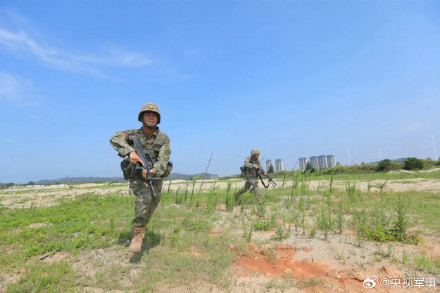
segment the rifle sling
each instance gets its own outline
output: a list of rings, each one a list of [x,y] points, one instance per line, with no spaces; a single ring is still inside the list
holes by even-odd
[[[269,187],[269,183],[266,185],[264,182],[260,173],[258,173],[258,175],[260,179],[261,182],[265,188],[268,188]]]

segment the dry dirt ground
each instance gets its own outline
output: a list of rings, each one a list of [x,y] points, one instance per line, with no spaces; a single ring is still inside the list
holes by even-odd
[[[11,189],[0,191],[0,203],[10,208],[27,208],[33,206],[48,206],[60,204],[60,198],[74,198],[82,194],[91,193],[95,193],[101,195],[118,193],[122,196],[130,196],[126,183],[113,183],[111,188],[107,188],[107,185],[103,183],[90,183],[88,184],[75,185],[75,189],[68,186],[58,186],[56,185],[47,187],[27,188]],[[374,180],[370,182],[356,182],[356,187],[363,191],[367,191],[369,187],[371,191],[380,191],[380,185],[386,183],[382,191],[394,192],[417,191],[436,192],[440,192],[440,179],[431,179],[415,178],[413,179],[403,179],[389,180],[385,183],[385,180]],[[203,181],[198,181],[194,186],[195,191],[207,192],[213,188],[219,189],[223,189],[227,188],[227,182],[219,182],[215,180],[207,180]],[[183,191],[187,188],[191,191],[193,187],[192,183],[181,180],[175,180],[171,181],[164,181],[163,190],[167,190],[174,191],[178,190]],[[309,190],[315,190],[329,186],[329,180],[323,180],[319,181],[308,181]],[[232,189],[238,189],[244,186],[244,181],[240,179],[231,179]],[[341,181],[335,180],[332,187],[344,190],[347,181]],[[292,181],[287,181],[283,187],[288,187],[292,185]],[[275,180],[280,188],[282,184],[282,180]]]
[[[231,292],[412,292],[440,292],[440,276],[428,275],[411,271],[400,262],[406,255],[416,255],[424,251],[431,257],[440,259],[440,250],[439,239],[435,237],[424,237],[422,244],[416,246],[398,243],[384,244],[366,241],[359,247],[354,230],[347,230],[341,235],[332,233],[327,240],[318,232],[313,238],[304,236],[296,229],[295,224],[291,223],[293,234],[281,243],[269,243],[274,231],[255,231],[252,238],[253,242],[248,245],[245,252],[231,265]],[[103,195],[116,192],[123,196],[130,196],[126,184],[113,184],[111,189],[104,184],[85,184],[73,187],[43,188],[27,190],[19,189],[0,192],[0,203],[11,208],[20,208],[32,206],[46,206],[60,204],[61,197],[74,198],[82,194],[91,192]],[[44,262],[53,262],[63,260],[69,261],[80,276],[96,276],[102,267],[119,265],[134,277],[147,267],[129,262],[131,255],[126,248],[129,240],[121,245],[89,252],[80,252],[75,255],[61,252],[45,258]],[[413,190],[435,192],[440,192],[440,180],[428,179],[389,180],[386,185],[386,190],[395,192]],[[435,287],[415,287],[404,289],[404,284],[381,286],[380,282],[388,278],[392,283],[406,276],[417,278],[435,278]],[[159,292],[227,292],[222,288],[213,287],[209,284],[200,284],[195,290],[184,287],[171,288],[165,287],[159,288]],[[195,184],[195,190],[208,190],[212,188],[227,188],[227,183],[209,180]],[[23,272],[18,271],[8,275],[0,276],[0,293],[6,284],[17,281]],[[169,185],[170,190],[185,190],[187,182],[176,180]],[[375,275],[378,279],[374,289],[364,289],[363,284],[368,277],[373,280]],[[309,183],[311,191],[323,185],[328,186],[328,182],[313,181]],[[234,227],[217,226],[213,229],[212,236],[221,233],[223,229],[229,229]],[[88,287],[82,289],[87,292],[106,292],[100,288]],[[237,189],[245,183],[241,180],[233,180],[232,188]],[[121,284],[131,286],[131,278],[120,279]],[[367,191],[368,183],[360,182],[357,187]],[[220,204],[217,208],[219,213],[224,212],[225,206]],[[238,250],[232,244],[224,243],[233,251]],[[335,182],[335,187],[343,187],[345,182]],[[369,184],[381,185],[384,180],[378,180]],[[239,213],[239,207],[235,207],[233,213]],[[163,189],[169,188],[167,181]]]

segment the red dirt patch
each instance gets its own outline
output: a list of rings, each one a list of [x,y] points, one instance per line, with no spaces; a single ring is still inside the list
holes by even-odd
[[[326,273],[325,266],[308,260],[298,261],[294,259],[295,249],[289,245],[279,245],[278,247],[266,250],[254,244],[249,244],[246,254],[240,257],[236,263],[236,265],[239,269],[236,273],[242,276],[248,276],[250,272],[264,274],[266,277],[271,278],[281,279],[287,274],[291,274],[296,278],[307,279],[319,276],[324,276]]]

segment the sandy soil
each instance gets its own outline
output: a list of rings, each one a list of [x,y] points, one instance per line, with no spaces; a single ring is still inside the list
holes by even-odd
[[[384,244],[365,241],[360,247],[357,242],[355,231],[347,230],[341,235],[335,234],[326,239],[318,232],[313,238],[301,236],[300,229],[296,232],[295,223],[291,223],[292,235],[280,243],[269,241],[274,231],[264,232],[256,231],[252,234],[254,242],[248,245],[244,254],[238,254],[237,249],[230,244],[224,243],[228,248],[237,253],[236,261],[231,265],[232,277],[232,285],[231,292],[302,292],[359,292],[363,291],[380,292],[440,292],[440,277],[410,271],[398,261],[392,259],[402,260],[404,254],[416,255],[424,251],[430,256],[440,260],[440,250],[439,239],[435,237],[424,237],[423,243],[417,246],[398,243]],[[89,184],[76,186],[72,189],[68,187],[7,190],[0,192],[0,203],[9,208],[20,208],[32,206],[47,206],[59,204],[62,197],[73,199],[77,196],[91,192],[102,195],[118,193],[122,196],[130,196],[126,183],[120,183],[109,188],[104,184]],[[126,248],[129,240],[119,245],[90,252],[80,252],[76,255],[60,252],[41,260],[48,263],[66,260],[73,263],[73,267],[80,276],[95,276],[102,267],[119,265],[133,277],[145,269],[140,265],[134,265],[128,261],[131,255]],[[440,192],[440,179],[414,179],[391,180],[386,183],[384,190],[393,192],[414,191]],[[389,280],[407,277],[436,278],[436,288],[412,288],[408,289],[385,287],[379,283],[387,278]],[[6,284],[17,282],[24,273],[21,269],[0,277],[0,292],[5,289]],[[227,183],[208,180],[200,182],[195,185],[196,192],[200,189],[205,191],[215,188],[221,189],[227,187]],[[198,288],[198,292],[226,292],[221,288],[213,287],[209,284],[201,284]],[[170,186],[170,190],[185,190],[186,182],[182,180],[174,180]],[[329,181],[311,181],[308,189],[316,190],[324,186],[328,187]],[[175,288],[163,287],[158,292],[192,292],[184,286]],[[378,277],[375,289],[365,289],[363,286],[365,279],[370,278],[374,281],[374,277]],[[379,190],[384,180],[370,182],[370,191]],[[236,189],[243,186],[244,180],[232,180],[232,188]],[[214,237],[223,231],[224,226],[217,226],[210,232]],[[270,282],[280,282],[275,284],[288,284],[289,279],[295,280],[296,286],[280,285],[269,286]],[[356,186],[365,192],[368,188],[368,182],[358,182]],[[81,288],[86,292],[105,292],[101,289],[93,287]],[[121,278],[121,284],[130,286],[133,278]],[[344,189],[346,182],[335,181],[334,187]],[[220,204],[217,208],[219,213],[225,213],[225,206]],[[26,228],[37,228],[44,224],[33,224]],[[239,207],[235,207],[233,213],[240,213]],[[168,182],[164,182],[164,189],[168,189]],[[387,251],[391,251],[391,257],[386,256]],[[298,280],[305,285],[298,286]],[[193,190],[190,182],[188,189]],[[281,186],[282,182],[278,180],[278,185]],[[292,182],[288,182],[285,186],[289,186]],[[257,243],[272,243],[262,245]],[[243,234],[241,230],[236,232]]]
[[[87,184],[75,185],[75,189],[68,186],[53,186],[38,188],[25,188],[4,190],[0,191],[0,204],[12,208],[27,208],[33,206],[49,206],[59,204],[62,197],[67,199],[91,192],[101,195],[112,194],[116,193],[122,196],[131,196],[126,183],[120,183],[114,184],[109,188],[103,183],[91,183]],[[436,193],[440,191],[440,179],[429,179],[416,178],[412,179],[408,179],[390,180],[385,183],[385,180],[376,180],[369,182],[356,182],[356,187],[363,191],[379,192],[381,185],[385,184],[383,191],[393,192],[423,191]],[[214,180],[206,180],[203,182],[198,180],[194,187],[195,192],[201,191],[208,192],[214,188],[218,190],[227,188],[227,182],[218,182]],[[191,182],[187,182],[183,180],[173,180],[170,185],[169,181],[165,181],[163,185],[163,191],[169,190],[174,191],[179,190],[183,192],[187,188],[191,192],[193,187]],[[329,188],[329,180],[322,180],[320,181],[308,181],[309,190],[318,190],[322,188]],[[232,189],[236,190],[244,186],[244,180],[238,179],[230,180]],[[333,187],[344,191],[347,181],[334,181]],[[285,183],[284,187],[288,187],[292,185],[291,180]],[[276,180],[278,187],[282,186],[282,180]]]

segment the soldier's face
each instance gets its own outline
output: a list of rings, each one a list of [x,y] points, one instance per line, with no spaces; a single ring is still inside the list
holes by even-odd
[[[158,117],[156,113],[152,112],[145,112],[143,115],[143,119],[144,123],[149,124],[147,125],[152,125],[156,126],[158,121]]]
[[[256,154],[254,155],[256,159],[258,159],[260,154]]]

